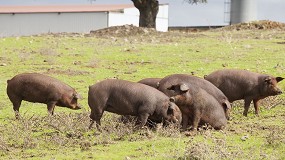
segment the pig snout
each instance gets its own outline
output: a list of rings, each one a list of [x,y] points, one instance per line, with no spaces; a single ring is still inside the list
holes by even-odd
[[[73,109],[77,110],[82,108],[81,105],[78,105]]]
[[[82,108],[83,107],[79,104],[73,104],[75,105],[71,105],[67,108],[69,108],[73,110],[78,110]]]
[[[82,108],[82,106],[78,104],[79,105],[74,106],[76,107],[72,109],[77,110],[78,110]]]
[[[283,93],[282,90],[276,87],[275,89],[274,87],[273,94],[274,95],[279,95]]]

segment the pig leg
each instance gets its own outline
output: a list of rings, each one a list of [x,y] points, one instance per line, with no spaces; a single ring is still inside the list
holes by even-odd
[[[197,130],[198,129],[198,125],[200,121],[201,117],[201,113],[199,111],[195,111],[193,118],[192,126],[192,130]]]
[[[13,105],[13,109],[15,114],[15,118],[18,119],[20,118],[19,111],[20,106],[22,101],[22,99],[16,95],[10,92],[8,92],[9,90],[7,92],[9,98]]]
[[[186,114],[182,114],[182,130],[186,130],[187,128],[187,127],[189,120],[189,116]]]
[[[244,101],[244,110],[243,115],[246,116],[247,116],[248,111],[250,106],[250,104],[252,100],[253,99],[246,98]]]
[[[90,117],[90,124],[88,128],[91,129],[95,121],[95,117],[93,111],[92,109],[89,117]]]
[[[55,101],[51,101],[47,103],[47,108],[50,115],[53,115],[54,113],[54,109],[57,102]]]
[[[138,119],[136,123],[137,126],[138,124],[141,129],[146,123],[149,116],[149,114],[147,113],[141,113],[140,115],[139,113]]]
[[[20,118],[19,111],[19,110],[21,103],[22,100],[15,100],[11,103],[13,103],[13,109],[15,114],[15,118],[18,119]]]
[[[95,121],[91,119],[90,122],[90,124],[88,128],[91,129]]]
[[[255,114],[258,115],[259,115],[259,103],[258,103],[260,99],[254,99],[253,101],[255,110]]]
[[[95,121],[96,123],[96,128],[100,131],[101,131],[100,129],[101,123],[100,121],[102,117],[104,111],[103,110],[95,109],[97,110],[93,109],[95,110],[91,110],[90,118],[91,118],[90,122],[89,129],[91,129]]]

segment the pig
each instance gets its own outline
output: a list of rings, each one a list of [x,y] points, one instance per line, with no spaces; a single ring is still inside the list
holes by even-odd
[[[244,101],[244,111],[242,115],[247,116],[251,101],[253,101],[254,106],[256,115],[259,115],[259,108],[258,101],[266,97],[278,95],[282,93],[281,89],[277,87],[277,83],[285,79],[281,77],[274,77],[266,74],[262,74],[249,71],[245,70],[233,69],[225,69],[219,70],[213,72],[204,78],[219,88],[228,98],[230,102],[243,99]]]
[[[126,115],[137,116],[138,118],[136,123],[139,127],[143,127],[146,123],[148,118],[151,120],[158,122],[168,122],[181,123],[181,114],[180,110],[176,104],[170,101],[170,98],[163,93],[154,88],[147,85],[129,81],[116,79],[108,79],[97,83],[89,87],[88,98],[88,104],[91,110],[91,115],[90,113],[91,122],[89,128],[90,130],[94,122],[96,122],[96,126],[100,131],[100,120],[102,116],[104,111],[115,113],[121,115]]]
[[[176,84],[178,85],[173,85],[169,88],[167,89],[172,90],[178,95],[176,95],[171,97],[173,100],[179,107],[182,113],[182,129],[184,130],[186,129],[189,122],[190,121],[192,125],[192,129],[197,130],[199,122],[200,123],[206,123],[211,125],[214,129],[218,130],[222,129],[226,126],[227,122],[227,119],[224,111],[219,102],[211,95],[203,89],[197,86],[191,84],[185,85],[187,84]]]
[[[173,91],[168,89],[172,87],[171,86],[179,84],[184,84],[188,86],[188,87],[192,86],[196,86],[204,90],[214,97],[220,103],[220,107],[222,107],[226,115],[227,119],[230,119],[230,115],[231,105],[224,93],[214,85],[208,81],[202,78],[197,77],[192,75],[184,74],[171,74],[173,75],[169,75],[163,78],[159,81],[159,85],[158,90],[159,90],[166,94],[166,95],[170,97],[178,94]]]
[[[147,78],[143,79],[137,82],[140,83],[145,84],[152,87],[157,89],[159,85],[159,80],[160,82],[161,78]]]
[[[56,79],[49,76],[37,73],[24,73],[14,76],[11,80],[7,80],[7,94],[9,98],[13,105],[13,111],[14,109],[16,119],[19,119],[19,110],[22,100],[30,102],[34,102],[47,104],[47,108],[50,115],[54,114],[55,105],[63,107],[66,107],[71,109],[76,110],[80,109],[81,107],[77,102],[77,100],[82,97],[75,91],[75,89],[64,83]]]

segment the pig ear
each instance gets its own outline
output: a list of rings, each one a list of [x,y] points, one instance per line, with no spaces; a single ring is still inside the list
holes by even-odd
[[[167,111],[167,115],[173,115],[174,113],[174,108],[170,103]]]
[[[83,99],[81,95],[77,93],[75,93],[74,95],[73,93],[74,98],[79,99]]]
[[[189,89],[189,87],[185,84],[180,84],[182,85],[178,84],[177,85],[173,85],[170,87],[166,89],[171,90],[177,91],[178,90],[183,92],[187,92]]]
[[[224,101],[223,104],[224,108],[228,110],[229,109],[231,109],[231,103],[230,105],[229,101]]]
[[[281,77],[276,77],[276,79],[277,83],[283,80],[285,78]]]
[[[190,89],[189,88],[186,84],[182,84],[181,86],[180,84],[180,90],[184,92],[186,92]]]

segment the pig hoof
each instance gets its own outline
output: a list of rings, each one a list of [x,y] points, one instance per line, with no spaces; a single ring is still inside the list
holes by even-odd
[[[198,131],[197,133],[197,130],[191,130],[193,131],[188,131],[184,133],[186,137],[187,136],[193,136],[197,135]]]

